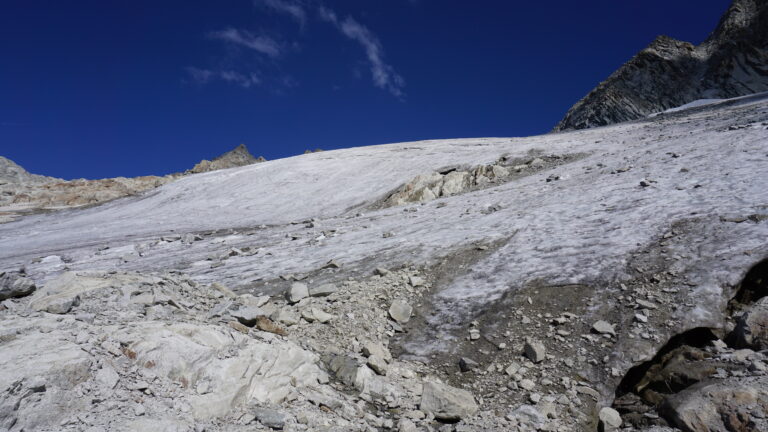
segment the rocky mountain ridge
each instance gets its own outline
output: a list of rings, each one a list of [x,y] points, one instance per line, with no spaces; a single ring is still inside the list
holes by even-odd
[[[734,0],[711,35],[698,46],[664,36],[660,36],[572,107],[555,127],[555,131],[589,128],[637,119],[701,99],[722,99],[768,91],[768,0]]]
[[[257,159],[251,155],[245,145],[241,144],[234,149],[216,158],[212,161],[203,160],[185,173],[176,173],[163,176],[143,176],[131,178],[122,177],[91,180],[81,179],[67,180],[32,174],[14,162],[4,157],[0,157],[0,223],[11,221],[28,214],[39,212],[94,205],[120,198],[135,195],[173,181],[188,175],[242,166],[265,161],[263,157]]]

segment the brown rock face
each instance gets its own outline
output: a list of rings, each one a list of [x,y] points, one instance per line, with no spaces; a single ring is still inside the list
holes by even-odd
[[[250,154],[245,145],[241,145],[211,161],[203,160],[185,173],[170,174],[165,176],[144,176],[132,178],[121,177],[93,180],[80,179],[66,180],[32,174],[11,160],[0,156],[0,223],[10,222],[26,214],[59,209],[99,204],[123,197],[135,195],[173,181],[186,175],[242,166],[265,161],[264,157],[256,158]]]
[[[238,147],[216,158],[211,161],[203,160],[187,172],[192,173],[199,173],[248,165],[259,162],[263,162],[267,160],[262,157],[256,158],[252,155],[250,153],[244,144],[240,144]]]
[[[555,131],[589,128],[642,118],[650,114],[686,104],[699,99],[730,98],[759,92],[768,91],[768,2],[761,0],[734,0],[715,30],[703,43],[697,46],[664,36],[660,36],[572,107],[556,127]]]
[[[0,223],[11,221],[23,215],[42,211],[98,204],[119,198],[134,195],[155,188],[178,178],[177,174],[162,177],[156,176],[147,176],[128,178],[123,177],[93,180],[79,179],[69,181],[55,178],[31,174],[10,160],[0,157]]]

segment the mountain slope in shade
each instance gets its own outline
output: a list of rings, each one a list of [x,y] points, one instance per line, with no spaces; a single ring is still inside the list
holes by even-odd
[[[645,49],[639,53],[572,107],[556,127],[555,131],[590,128],[641,118],[653,113],[686,104],[699,99],[730,98],[768,90],[768,0],[734,0],[715,30],[703,43],[697,46],[664,36],[659,36]]]

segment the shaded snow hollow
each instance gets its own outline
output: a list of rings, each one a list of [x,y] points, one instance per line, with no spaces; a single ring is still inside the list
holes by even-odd
[[[34,279],[46,280],[64,269],[179,270],[202,282],[220,281],[234,287],[291,273],[308,272],[335,258],[345,270],[367,272],[378,266],[392,266],[406,262],[423,265],[479,242],[507,241],[435,295],[445,313],[461,314],[498,299],[505,292],[535,280],[553,284],[610,284],[622,279],[628,254],[654,240],[676,221],[692,218],[719,223],[722,216],[768,214],[768,95],[759,95],[652,119],[596,129],[523,138],[487,138],[423,141],[328,151],[191,176],[142,195],[111,202],[95,208],[28,217],[17,222],[0,225],[0,270],[26,266]],[[429,202],[358,213],[414,177],[453,167],[469,167],[496,162],[501,156],[524,159],[543,155],[587,154],[582,158],[498,185]],[[767,255],[768,222],[741,224],[710,248],[728,253],[683,257],[709,273],[697,276],[702,285],[720,287],[735,283],[758,254]],[[163,235],[233,228],[225,234],[209,235],[189,246],[181,242],[155,242]],[[232,257],[215,268],[206,258],[245,245],[259,253]],[[290,223],[315,218],[314,225]]]

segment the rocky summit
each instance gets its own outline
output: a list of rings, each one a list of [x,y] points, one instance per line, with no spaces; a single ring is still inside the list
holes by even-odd
[[[734,0],[711,35],[698,46],[664,36],[660,36],[572,107],[554,129],[558,131],[596,127],[640,118],[700,100],[722,99],[768,91],[768,3],[764,0]]]
[[[194,166],[189,172],[192,173],[199,173],[243,166],[259,162],[263,162],[267,160],[262,157],[257,158],[252,155],[244,144],[240,144],[238,147],[217,157],[210,161],[206,160],[203,160]]]

